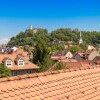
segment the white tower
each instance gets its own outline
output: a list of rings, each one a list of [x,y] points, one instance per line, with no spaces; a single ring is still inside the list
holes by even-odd
[[[79,44],[82,44],[83,43],[82,34],[81,36],[81,32],[80,30],[80,35]]]
[[[31,24],[29,28],[31,31],[33,29]]]

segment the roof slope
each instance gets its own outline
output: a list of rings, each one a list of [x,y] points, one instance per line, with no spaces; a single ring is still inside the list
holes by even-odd
[[[64,70],[54,72],[50,72],[34,74],[18,76],[7,78],[0,79],[0,100],[99,100],[100,98],[100,65],[99,67],[90,69],[73,71],[68,70],[62,71]]]
[[[96,56],[93,60],[100,60],[100,56]]]
[[[10,68],[12,70],[20,70],[33,69],[38,69],[39,67],[35,64],[31,63],[27,58],[29,57],[24,57],[19,55],[19,56],[14,53],[12,54],[0,54],[0,64],[3,62],[1,61],[6,62],[4,61],[8,59],[8,58],[12,60],[13,62],[12,66],[8,68]],[[26,64],[22,67],[21,67],[16,64],[15,65],[15,61],[19,61],[17,60],[22,59],[28,62],[29,63],[24,63]]]
[[[11,67],[9,68],[12,70],[21,70],[34,69],[38,69],[39,67],[35,64],[31,63],[33,62],[28,62],[28,64],[26,64],[22,67],[15,65],[15,64]]]
[[[67,49],[60,51],[56,52],[53,56],[65,56],[68,52],[68,50]]]

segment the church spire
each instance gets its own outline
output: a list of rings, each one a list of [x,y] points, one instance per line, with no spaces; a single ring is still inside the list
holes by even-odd
[[[81,31],[80,30],[80,35],[79,44],[82,44],[83,42]]]

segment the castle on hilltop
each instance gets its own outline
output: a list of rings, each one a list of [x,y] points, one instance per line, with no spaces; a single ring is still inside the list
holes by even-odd
[[[28,27],[30,28],[28,29],[33,31],[33,33],[38,33],[36,32],[40,29],[36,28],[32,28],[34,27],[31,25]]]

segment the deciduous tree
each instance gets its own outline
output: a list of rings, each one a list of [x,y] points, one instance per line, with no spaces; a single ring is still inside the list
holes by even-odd
[[[4,77],[8,77],[11,76],[11,70],[7,68],[4,64],[0,64],[0,78]]]

